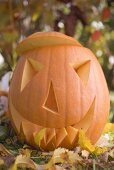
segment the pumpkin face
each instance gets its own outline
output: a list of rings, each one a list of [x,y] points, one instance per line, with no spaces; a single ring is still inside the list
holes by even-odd
[[[49,33],[36,33],[28,37],[25,41],[21,42],[17,49],[22,56],[19,61],[14,72],[10,88],[9,99],[9,104],[10,114],[12,121],[16,128],[19,133],[23,133],[26,140],[30,143],[34,145],[34,140],[35,136],[42,128],[46,128],[45,134],[40,145],[45,149],[50,150],[60,146],[71,148],[75,146],[78,134],[78,130],[81,128],[85,130],[92,143],[95,143],[100,136],[106,122],[109,109],[109,98],[108,91],[104,76],[100,66],[97,60],[90,50],[83,47],[74,39],[64,35],[60,33],[53,32]]]

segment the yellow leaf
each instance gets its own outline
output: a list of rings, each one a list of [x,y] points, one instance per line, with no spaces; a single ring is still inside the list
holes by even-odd
[[[21,148],[20,150],[19,148],[19,153],[24,156],[29,157],[31,156],[31,150],[26,148],[24,149],[25,148]]]
[[[37,168],[37,166],[33,160],[25,156],[19,155],[18,157],[17,155],[15,162],[9,170],[17,170],[17,168],[20,164],[20,166],[25,165],[28,169],[28,167],[33,169],[36,170]]]
[[[112,123],[107,123],[105,126],[103,133],[114,132],[114,124]]]
[[[68,150],[64,148],[58,148],[57,150],[56,148],[51,159],[48,163],[47,163],[45,168],[48,169],[50,169],[51,170],[54,166],[56,163],[63,163],[64,161],[62,157],[60,156],[66,152],[67,154]]]
[[[107,148],[105,147],[100,148],[102,147],[95,147],[94,155],[95,153],[95,155],[99,155],[107,151]]]
[[[86,133],[82,130],[80,130],[79,133],[79,141],[78,142],[81,148],[86,150],[96,155],[99,155],[105,152],[106,150],[107,152],[107,148],[105,147],[100,147],[92,145],[90,141],[85,134]]]
[[[46,128],[41,129],[39,132],[38,131],[35,135],[34,138],[35,143],[40,146],[40,143],[42,139],[43,139],[45,134]]]
[[[53,156],[50,161],[45,165],[45,169],[48,170],[49,170],[53,169],[54,165]]]
[[[95,146],[91,144],[90,140],[86,137],[85,132],[82,130],[80,130],[79,133],[79,138],[78,142],[81,148],[86,150],[90,152],[94,152],[95,150]]]
[[[51,159],[46,166],[46,169],[50,170],[54,168],[52,167],[56,166],[54,165],[58,163],[64,164],[62,163],[68,162],[72,164],[76,162],[77,161],[81,161],[82,159],[78,154],[72,151],[68,151],[70,150],[63,148],[59,148],[55,150]]]

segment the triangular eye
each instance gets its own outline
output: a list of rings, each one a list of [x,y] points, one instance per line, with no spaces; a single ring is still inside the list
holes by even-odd
[[[75,71],[78,75],[84,84],[84,85],[88,85],[87,84],[89,78],[90,68],[90,60],[83,62],[76,66],[77,65],[73,65],[73,67]]]
[[[46,109],[46,110],[56,114],[58,113],[58,109],[57,100],[55,95],[54,88],[52,83],[51,81],[49,88],[47,97],[45,102],[43,108]]]
[[[25,64],[22,77],[21,88],[21,92],[25,87],[31,80],[35,75],[37,73],[43,68],[43,65],[39,62],[35,60],[31,59],[33,58],[28,58],[25,63]]]
[[[44,66],[43,67],[43,63],[42,65],[41,63],[37,61],[32,59],[33,58],[28,58],[28,60],[31,65],[36,72],[40,71]]]

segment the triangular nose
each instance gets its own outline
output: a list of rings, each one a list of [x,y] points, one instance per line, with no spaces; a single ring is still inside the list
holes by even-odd
[[[44,106],[44,108],[50,111],[58,113],[58,108],[56,96],[54,90],[54,88],[51,80],[50,84],[47,96]]]

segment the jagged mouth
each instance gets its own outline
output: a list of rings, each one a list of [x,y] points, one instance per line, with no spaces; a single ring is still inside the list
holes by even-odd
[[[94,98],[94,99],[90,107],[90,108],[85,116],[80,122],[70,126],[61,128],[46,128],[42,126],[39,126],[33,123],[32,123],[21,116],[15,108],[12,103],[11,99],[9,99],[10,110],[10,114],[12,121],[18,132],[19,133],[23,133],[20,131],[23,131],[25,137],[28,142],[31,143],[31,138],[33,139],[34,137],[40,130],[45,128],[46,129],[43,141],[43,146],[41,146],[39,147],[48,148],[52,150],[58,147],[63,145],[63,146],[67,148],[71,147],[72,148],[76,142],[77,137],[79,129],[83,129],[86,132],[90,126],[91,123],[93,118],[95,106],[95,99],[97,98]],[[64,145],[67,144],[67,146]],[[51,147],[51,148],[49,147],[50,145]],[[54,143],[53,145],[51,144]]]

